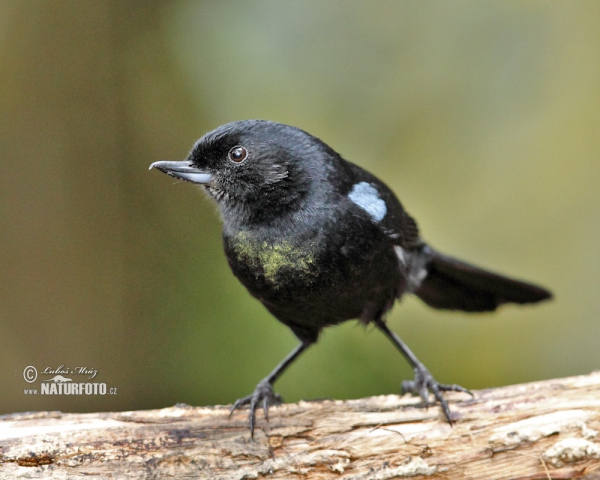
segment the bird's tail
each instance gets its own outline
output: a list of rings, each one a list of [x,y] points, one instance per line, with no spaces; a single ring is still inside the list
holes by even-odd
[[[442,254],[426,246],[430,260],[427,265],[427,275],[420,286],[414,293],[429,306],[440,309],[459,310],[471,312],[484,311],[493,311],[500,305],[506,303],[516,303],[521,304],[538,302],[552,297],[551,292],[539,286],[505,277],[501,275],[487,271]]]

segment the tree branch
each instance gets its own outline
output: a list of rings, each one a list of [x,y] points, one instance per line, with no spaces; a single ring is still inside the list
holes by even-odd
[[[4,479],[33,478],[88,479],[91,475],[100,478],[204,478],[228,480],[260,478],[279,479],[286,478],[360,480],[380,480],[410,476],[431,479],[558,479],[571,478],[600,479],[600,373],[478,391],[473,399],[461,393],[447,393],[456,420],[453,428],[445,422],[438,406],[425,409],[418,398],[392,395],[345,401],[300,402],[272,408],[268,425],[260,414],[254,443],[249,440],[246,411],[237,412],[228,420],[228,407],[201,407],[177,406],[160,410],[112,413],[68,414],[57,412],[22,413],[0,417],[0,477]]]

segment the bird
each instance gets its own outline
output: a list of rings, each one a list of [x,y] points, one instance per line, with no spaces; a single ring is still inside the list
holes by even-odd
[[[345,159],[324,142],[300,128],[266,120],[242,120],[225,124],[207,133],[197,141],[184,161],[156,161],[149,166],[177,179],[199,185],[217,204],[222,222],[222,237],[225,255],[232,272],[253,297],[258,299],[275,318],[291,329],[300,343],[256,387],[251,394],[234,402],[230,414],[243,407],[249,407],[248,418],[251,440],[254,436],[257,410],[261,407],[268,422],[269,406],[281,403],[281,396],[274,392],[274,384],[291,364],[318,339],[323,329],[353,319],[376,326],[397,348],[414,371],[414,379],[401,382],[402,393],[417,393],[428,407],[430,392],[439,404],[446,420],[452,425],[453,419],[443,391],[472,393],[459,385],[439,383],[422,363],[385,321],[385,315],[404,294],[414,294],[432,308],[470,312],[494,311],[504,303],[528,304],[550,299],[553,295],[546,288],[488,271],[439,252],[421,238],[417,224],[387,185],[368,171]]]

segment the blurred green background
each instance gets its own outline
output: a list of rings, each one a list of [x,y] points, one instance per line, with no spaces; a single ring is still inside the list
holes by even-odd
[[[415,298],[407,298],[390,313],[388,321],[440,381],[476,388],[586,373],[600,366],[600,248],[600,3],[596,0],[567,2],[523,1],[188,1],[39,1],[3,0],[0,4],[0,209],[2,224],[0,307],[0,413],[30,410],[94,411],[152,408],[184,402],[195,405],[228,403],[246,394],[295,346],[297,340],[236,282],[223,258],[217,209],[197,189],[147,169],[151,161],[183,158],[200,135],[232,119],[262,118],[296,125],[323,139],[346,158],[374,172],[395,191],[435,248],[485,267],[545,285],[555,292],[556,300],[534,307],[507,306],[491,316],[432,311]],[[329,330],[278,382],[277,389],[287,401],[324,397],[347,398],[397,392],[401,380],[413,376],[407,364],[380,333],[349,323]],[[117,389],[117,396],[25,396],[24,389],[40,385],[25,383],[22,370],[30,364],[38,369],[83,366],[99,371],[95,380]]]

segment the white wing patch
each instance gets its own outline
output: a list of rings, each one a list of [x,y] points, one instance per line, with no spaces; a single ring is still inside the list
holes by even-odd
[[[393,247],[399,261],[403,267],[405,267],[407,262],[404,253],[404,251],[400,246],[396,245]]]
[[[393,247],[397,257],[400,270],[407,282],[407,292],[414,292],[422,283],[427,276],[428,272],[425,265],[426,261],[426,257],[422,255],[415,255],[406,251],[397,245]]]
[[[376,221],[381,221],[385,216],[387,212],[387,207],[384,200],[380,198],[376,189],[370,184],[366,182],[361,182],[354,185],[348,196],[350,200],[365,211]]]

